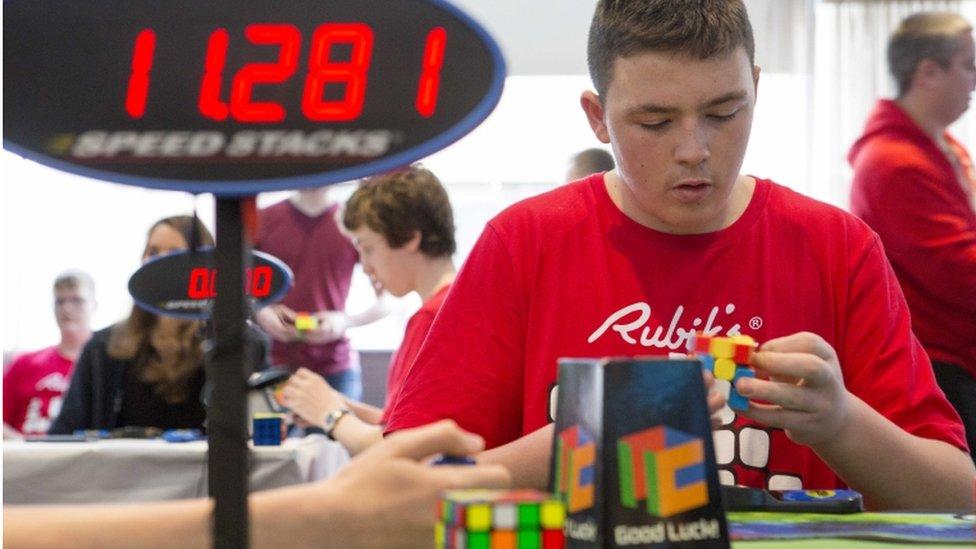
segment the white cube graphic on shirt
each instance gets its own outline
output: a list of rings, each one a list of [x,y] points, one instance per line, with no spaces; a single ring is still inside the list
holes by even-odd
[[[739,454],[743,463],[752,467],[762,468],[767,466],[769,458],[770,444],[770,438],[768,433],[759,429],[749,428],[743,428],[739,435]]]

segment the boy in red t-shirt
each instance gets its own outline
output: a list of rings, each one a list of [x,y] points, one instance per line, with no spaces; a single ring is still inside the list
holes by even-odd
[[[60,341],[57,345],[21,355],[15,359],[5,373],[3,380],[3,419],[6,431],[12,430],[25,434],[44,434],[60,411],[62,395],[67,390],[73,364],[91,335],[91,319],[96,307],[94,296],[94,282],[88,274],[81,271],[67,271],[57,277],[53,285],[55,318],[61,335]]]
[[[325,429],[327,436],[339,441],[354,455],[382,439],[382,427],[405,378],[455,277],[456,270],[451,257],[456,249],[452,209],[446,191],[434,174],[417,165],[405,169],[365,179],[348,200],[342,213],[342,222],[357,249],[365,272],[374,282],[398,298],[417,291],[423,305],[408,321],[401,345],[393,354],[388,372],[385,410],[346,398],[331,388],[325,380],[306,369],[301,369],[290,379],[283,392],[286,405],[305,420]]]
[[[873,508],[972,508],[974,468],[966,453],[961,422],[935,384],[928,359],[912,333],[906,304],[876,236],[854,216],[793,192],[770,181],[739,174],[751,127],[759,70],[754,65],[752,31],[741,0],[613,2],[599,2],[589,36],[589,67],[597,92],[583,92],[580,102],[596,136],[613,149],[618,167],[514,205],[490,222],[466,261],[405,382],[386,429],[393,431],[448,417],[485,438],[489,449],[478,460],[507,465],[517,484],[543,486],[548,475],[557,358],[679,353],[693,331],[727,335],[745,332],[764,342],[754,361],[761,378],[737,383],[738,392],[751,399],[748,409],[737,415],[723,408],[715,436],[722,481],[766,488],[830,488],[847,485],[861,492]]]

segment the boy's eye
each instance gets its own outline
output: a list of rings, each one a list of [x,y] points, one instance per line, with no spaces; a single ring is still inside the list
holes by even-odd
[[[659,131],[664,129],[670,124],[670,120],[664,120],[660,121],[639,123],[640,126],[645,129],[655,131]]]
[[[708,115],[709,118],[716,121],[725,121],[732,120],[737,115],[739,111],[735,110],[730,113],[726,114],[718,113]]]

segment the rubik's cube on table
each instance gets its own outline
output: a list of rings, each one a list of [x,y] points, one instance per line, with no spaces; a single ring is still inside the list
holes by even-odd
[[[758,345],[751,337],[744,335],[737,335],[729,337],[716,337],[708,336],[701,332],[697,332],[688,340],[688,350],[690,355],[701,360],[705,368],[711,372],[716,378],[729,381],[731,385],[728,401],[730,408],[737,410],[744,410],[748,408],[748,399],[739,394],[735,387],[738,380],[747,377],[755,377],[755,372],[751,366],[753,354]]]
[[[457,490],[445,492],[438,509],[438,520],[435,531],[435,546],[439,549],[563,549],[565,545],[563,528],[566,516],[565,504],[557,496],[533,490]]]
[[[254,446],[274,446],[281,445],[284,432],[284,425],[285,415],[278,413],[257,413],[252,416],[252,438]]]

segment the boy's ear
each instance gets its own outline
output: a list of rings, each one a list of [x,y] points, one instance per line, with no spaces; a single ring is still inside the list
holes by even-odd
[[[943,67],[933,59],[925,58],[918,62],[912,82],[913,86],[917,82],[924,84],[931,82],[939,77],[944,71]]]
[[[758,101],[758,84],[760,79],[761,71],[759,65],[754,65],[752,71],[753,80],[754,86],[754,95]]]
[[[413,236],[403,245],[407,250],[411,252],[415,252],[419,251],[421,243],[422,237],[420,231],[414,231]]]
[[[609,135],[604,117],[605,113],[600,97],[593,91],[587,90],[582,93],[580,100],[580,104],[586,115],[592,130],[597,138],[604,143],[610,143]]]

